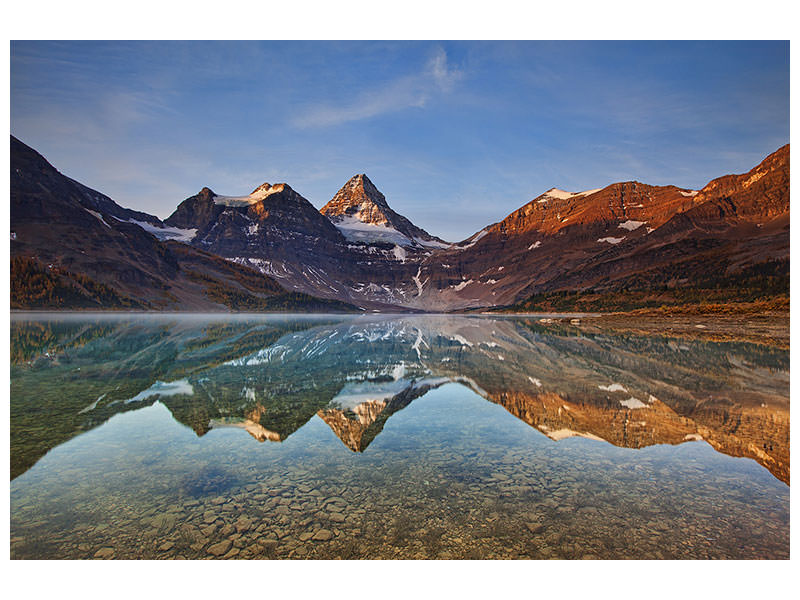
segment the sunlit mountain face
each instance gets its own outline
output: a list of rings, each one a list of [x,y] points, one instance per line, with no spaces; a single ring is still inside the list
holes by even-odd
[[[35,317],[16,315],[11,326],[11,444],[12,516],[20,556],[34,553],[20,520],[26,511],[14,511],[15,498],[47,497],[50,474],[62,454],[88,452],[81,447],[113,436],[109,452],[135,458],[135,467],[114,466],[114,477],[129,467],[137,473],[117,482],[123,489],[147,470],[166,469],[158,497],[208,508],[220,496],[241,494],[243,503],[254,490],[273,489],[304,463],[316,474],[277,499],[288,498],[293,512],[274,517],[343,543],[350,533],[335,534],[295,497],[323,488],[337,468],[366,472],[345,487],[332,485],[334,497],[355,486],[374,485],[387,468],[411,469],[414,464],[444,461],[441,473],[453,473],[455,489],[471,490],[479,497],[492,491],[481,479],[485,464],[464,465],[467,458],[493,455],[505,466],[495,483],[519,477],[508,493],[522,493],[543,464],[553,470],[579,444],[584,469],[610,469],[622,457],[666,456],[663,477],[723,460],[756,468],[789,494],[789,350],[746,342],[715,342],[678,336],[619,333],[544,319],[453,316],[221,317],[193,316]],[[91,466],[76,459],[70,471],[85,484],[110,466]],[[224,526],[219,523],[206,545],[180,552],[187,557],[204,556]],[[285,547],[278,536],[275,556],[287,555],[305,546]],[[412,477],[411,470],[393,475],[391,488]],[[523,469],[501,461],[517,452]],[[319,543],[305,550],[314,556],[327,557]],[[505,448],[517,438],[534,449]],[[145,450],[134,450],[140,439],[153,438]],[[564,472],[565,484],[570,490],[576,475]],[[714,472],[732,486],[733,474]],[[348,518],[344,499],[337,515]],[[478,557],[463,550],[452,556]],[[691,454],[703,449],[706,461]],[[79,556],[71,545],[64,555]],[[31,511],[38,504],[20,500]],[[536,524],[524,530],[535,537]],[[431,404],[438,393],[447,400]],[[251,464],[254,472],[237,473]],[[286,463],[261,465],[267,459]]]

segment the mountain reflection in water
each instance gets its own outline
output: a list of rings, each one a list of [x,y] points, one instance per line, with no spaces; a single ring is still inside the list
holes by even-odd
[[[698,341],[654,335],[590,333],[573,326],[540,323],[538,319],[425,315],[396,317],[282,317],[146,316],[35,318],[19,315],[11,322],[11,477],[17,478],[52,448],[107,421],[113,415],[161,402],[176,419],[202,436],[213,428],[240,427],[260,442],[282,442],[317,414],[352,451],[364,452],[393,415],[430,390],[457,381],[555,441],[579,436],[630,448],[704,440],[721,453],[754,459],[782,481],[789,484],[789,356],[786,350],[751,343]]]

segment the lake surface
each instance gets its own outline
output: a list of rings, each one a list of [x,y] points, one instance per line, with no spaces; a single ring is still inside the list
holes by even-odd
[[[21,559],[92,558],[418,558],[577,558],[789,558],[789,351],[772,345],[620,331],[531,318],[470,316],[14,315],[11,320],[11,557]]]

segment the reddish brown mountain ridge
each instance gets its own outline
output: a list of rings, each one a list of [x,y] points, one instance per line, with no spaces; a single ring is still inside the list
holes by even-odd
[[[443,308],[448,306],[473,307],[513,304],[538,293],[559,292],[642,290],[684,286],[725,276],[733,276],[757,265],[769,263],[770,272],[785,269],[788,284],[789,232],[789,148],[787,144],[746,174],[715,178],[699,192],[670,186],[657,187],[635,182],[616,183],[599,190],[575,194],[551,190],[460,244],[423,262],[420,278],[429,276],[429,285],[420,295],[422,303]]]

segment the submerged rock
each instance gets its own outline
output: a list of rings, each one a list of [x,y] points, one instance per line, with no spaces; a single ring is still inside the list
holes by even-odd
[[[326,541],[330,540],[333,536],[332,532],[326,529],[321,529],[315,533],[312,539],[316,541]]]
[[[112,559],[115,554],[115,550],[109,547],[105,547],[100,549],[94,554],[94,558],[99,559]]]
[[[215,556],[221,556],[228,552],[232,546],[232,542],[226,539],[219,542],[210,546],[207,551]]]

